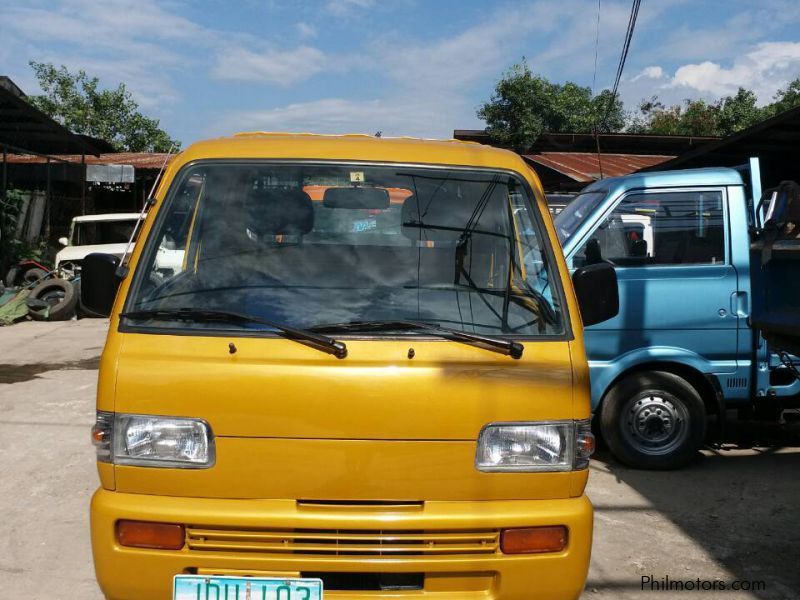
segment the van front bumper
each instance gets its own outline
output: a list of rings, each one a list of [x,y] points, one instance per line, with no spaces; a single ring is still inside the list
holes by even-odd
[[[416,574],[423,583],[421,589],[405,591],[325,591],[325,597],[370,599],[390,596],[394,600],[406,598],[457,599],[575,599],[582,593],[588,570],[592,537],[593,509],[587,497],[552,500],[513,500],[470,502],[437,502],[389,504],[331,504],[282,500],[202,499],[119,493],[100,489],[93,496],[91,511],[92,544],[97,578],[103,593],[112,600],[171,599],[173,576],[180,574],[291,576],[347,573]],[[177,523],[198,531],[209,530],[240,533],[307,530],[328,535],[357,532],[420,534],[442,532],[487,532],[516,527],[563,525],[569,529],[568,545],[562,552],[524,555],[504,555],[500,550],[453,553],[408,552],[401,555],[371,551],[367,554],[270,550],[187,546],[177,551],[141,549],[119,546],[115,536],[116,522],[121,519]]]

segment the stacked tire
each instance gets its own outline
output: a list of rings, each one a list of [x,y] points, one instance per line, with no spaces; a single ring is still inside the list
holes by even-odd
[[[26,301],[31,319],[39,321],[62,321],[71,319],[76,313],[79,293],[71,282],[63,279],[51,278],[42,281],[32,289]]]

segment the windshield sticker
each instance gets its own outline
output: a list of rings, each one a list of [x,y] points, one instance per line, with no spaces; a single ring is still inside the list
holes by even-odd
[[[377,229],[377,219],[365,219],[363,220],[358,220],[353,222],[353,232],[361,232],[369,230]]]
[[[365,180],[364,176],[364,172],[360,171],[353,171],[355,172],[350,172],[350,179],[351,183],[364,183]]]

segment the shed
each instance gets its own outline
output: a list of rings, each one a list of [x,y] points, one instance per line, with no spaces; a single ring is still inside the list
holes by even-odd
[[[784,180],[796,180],[800,178],[800,105],[767,119],[739,132],[697,148],[689,150],[670,160],[656,166],[648,166],[641,170],[665,170],[694,168],[710,166],[736,166],[747,163],[749,157],[759,157],[763,187],[767,188],[775,186]]]

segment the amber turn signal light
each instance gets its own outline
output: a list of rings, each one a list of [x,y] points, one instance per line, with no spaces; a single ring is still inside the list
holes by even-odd
[[[538,527],[507,529],[501,531],[501,551],[506,554],[525,554],[555,552],[559,552],[567,546],[568,536],[568,529],[564,526],[544,526]]]
[[[128,547],[173,550],[182,549],[185,543],[185,533],[183,525],[175,524],[139,521],[121,520],[117,522],[116,530],[117,540],[120,545]]]

